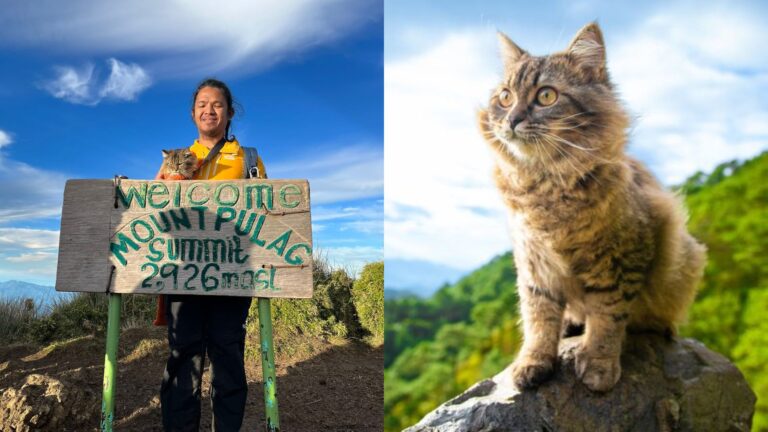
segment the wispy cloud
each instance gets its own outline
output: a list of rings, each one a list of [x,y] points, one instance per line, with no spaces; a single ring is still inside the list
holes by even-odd
[[[31,249],[37,250],[58,248],[59,234],[59,230],[52,230],[21,228],[0,228],[0,245],[3,245],[3,254],[13,254],[17,251],[24,253]]]
[[[56,272],[59,231],[51,230],[20,228],[0,228],[0,280],[9,279],[31,281],[48,285],[53,285]]]
[[[332,227],[340,231],[353,231],[366,234],[383,234],[383,202],[380,200],[366,200],[354,207],[349,207],[328,205],[324,206],[315,206],[313,209],[313,222],[322,222],[323,229]]]
[[[495,37],[492,31],[455,33],[437,41],[427,50],[385,64],[385,172],[386,184],[385,207],[386,258],[417,259],[446,264],[454,268],[467,269],[476,267],[509,245],[502,204],[491,182],[491,162],[489,153],[476,128],[475,112],[495,82],[500,67],[496,59]],[[484,208],[483,216],[467,207]]]
[[[151,80],[147,72],[137,64],[130,64],[124,63],[114,58],[107,59],[109,74],[105,80],[99,80],[99,72],[93,64],[87,64],[78,68],[67,66],[54,67],[57,74],[56,78],[43,82],[42,87],[53,96],[75,104],[96,105],[103,100],[132,101],[144,90],[150,86]]]
[[[269,65],[296,53],[309,50],[336,39],[381,15],[381,2],[374,0],[288,0],[279,2],[242,0],[212,3],[199,0],[176,2],[162,2],[139,0],[129,2],[105,3],[94,0],[73,0],[66,3],[66,14],[58,0],[44,0],[33,3],[15,2],[4,6],[4,12],[0,18],[0,46],[43,47],[48,50],[102,56],[142,54],[154,75],[171,76],[208,74],[226,70],[246,71]]]
[[[60,216],[63,191],[66,178],[63,174],[39,169],[24,163],[7,159],[0,154],[0,213],[0,224],[16,221]]]
[[[10,134],[0,130],[0,279],[14,279],[32,281],[45,284],[52,284],[56,268],[59,231],[55,230],[13,227],[17,223],[26,224],[36,220],[59,217],[61,213],[61,203],[66,176],[60,173],[39,169],[24,163],[8,159],[1,147],[11,144]]]
[[[3,147],[8,145],[12,143],[12,139],[9,133],[6,132],[2,130],[0,130],[0,149]]]
[[[357,247],[342,247],[324,248],[317,253],[321,256],[325,256],[331,266],[337,268],[342,268],[353,274],[357,274],[361,271],[365,264],[383,259],[383,250],[380,248],[365,246],[359,246]]]
[[[721,9],[716,5],[687,19],[679,18],[684,11],[674,9],[654,14],[623,38],[619,38],[608,53],[609,63],[620,91],[629,109],[637,118],[629,150],[646,161],[657,175],[667,184],[679,183],[698,170],[708,171],[723,160],[748,158],[768,147],[765,121],[768,117],[768,102],[763,98],[750,96],[768,94],[768,61],[753,54],[768,36],[760,18],[735,8]]]
[[[139,93],[148,87],[152,83],[147,73],[138,64],[125,64],[113,58],[107,60],[111,70],[109,77],[102,87],[99,92],[99,97],[128,101],[135,100]]]
[[[17,256],[11,256],[6,258],[6,261],[14,263],[44,262],[47,261],[57,261],[57,253],[51,252],[33,252],[31,253],[23,253]]]
[[[311,186],[311,200],[313,204],[323,204],[368,198],[377,198],[383,196],[383,158],[381,146],[378,146],[350,146],[328,151],[318,148],[316,153],[305,153],[301,159],[297,160],[292,159],[289,163],[278,162],[270,166],[270,174],[280,178],[308,178]]]

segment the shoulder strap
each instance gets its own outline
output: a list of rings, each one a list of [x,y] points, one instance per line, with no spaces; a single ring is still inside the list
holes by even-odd
[[[198,171],[206,164],[212,160],[218,154],[225,143],[227,138],[222,137],[217,143],[210,151],[206,157],[200,165],[199,164]]]
[[[244,172],[243,178],[260,178],[260,174],[258,166],[258,153],[255,147],[242,147],[244,151],[245,155]]]

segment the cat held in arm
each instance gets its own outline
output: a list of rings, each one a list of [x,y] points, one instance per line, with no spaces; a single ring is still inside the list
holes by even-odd
[[[185,148],[186,149],[166,150],[162,150],[163,160],[159,177],[168,180],[187,180],[192,178],[199,167],[201,161],[199,161],[193,152]]]
[[[478,112],[480,129],[495,158],[494,178],[509,212],[524,337],[522,347],[511,369],[514,383],[521,388],[534,388],[548,378],[557,364],[559,340],[575,331],[581,332],[581,342],[575,352],[575,371],[580,380],[592,391],[609,391],[621,377],[620,357],[627,330],[652,331],[674,335],[694,297],[706,260],[706,249],[686,231],[686,213],[679,198],[662,187],[645,166],[625,153],[629,122],[608,75],[603,35],[595,22],[581,29],[565,51],[541,57],[532,56],[499,32],[504,68],[503,80],[493,92],[487,107]]]

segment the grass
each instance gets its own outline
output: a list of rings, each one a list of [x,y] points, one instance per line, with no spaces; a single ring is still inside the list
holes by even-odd
[[[313,269],[314,295],[312,299],[275,299],[271,301],[275,348],[283,354],[297,353],[312,349],[303,342],[307,338],[321,339],[327,342],[336,343],[349,339],[367,340],[368,332],[363,329],[354,302],[353,285],[356,281],[345,269],[332,269],[325,258],[321,256],[315,258]],[[102,335],[106,332],[108,304],[108,296],[103,293],[78,293],[70,297],[55,298],[49,306],[44,308],[30,299],[0,299],[0,338],[5,344],[20,343],[32,343],[43,346],[88,335]],[[156,313],[157,297],[145,295],[122,295],[121,329],[151,327]],[[258,337],[259,333],[257,301],[254,301],[247,322],[249,336],[246,351],[248,357],[259,356]],[[147,345],[140,347],[142,351],[156,347]],[[383,318],[383,307],[375,311]],[[146,352],[137,352],[135,356],[144,356]]]
[[[39,318],[40,314],[39,306],[36,306],[31,299],[10,299],[2,298],[0,301],[0,340],[7,344],[25,341],[31,325]]]

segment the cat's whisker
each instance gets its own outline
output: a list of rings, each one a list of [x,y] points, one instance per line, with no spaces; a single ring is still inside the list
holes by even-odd
[[[543,125],[543,129],[544,128],[551,131],[561,131],[578,129],[588,125],[593,125],[599,127],[603,126],[591,124],[588,120],[574,125],[560,125],[561,122],[557,122],[552,125]]]
[[[580,173],[579,178],[583,179],[588,176],[592,178],[598,185],[603,186],[602,182],[596,177],[588,167],[577,158],[571,157],[566,148],[561,148],[555,145],[555,149],[565,158],[572,167],[576,173]],[[580,167],[578,169],[574,164],[574,163]]]
[[[569,141],[563,138],[553,134],[550,134],[542,133],[542,135],[545,135],[571,147],[584,151],[591,152],[593,152],[597,149],[591,149],[580,146]]]
[[[574,165],[574,161],[580,165],[583,168],[583,166],[579,163],[578,159],[572,157],[568,152],[556,145],[551,146],[560,154],[573,169],[575,173],[582,173],[584,169],[581,170]]]
[[[568,185],[567,184],[557,164],[552,156],[551,156],[543,145],[539,145],[542,143],[538,137],[535,137],[534,142],[536,145],[536,149],[542,151],[539,153],[543,153],[551,160],[551,166],[560,179],[560,185],[564,187]]]
[[[560,118],[560,120],[567,120],[581,116],[586,115],[591,115],[595,113],[584,111],[580,112],[579,112]]]
[[[575,155],[570,152],[568,147],[562,147],[557,144],[557,142],[551,138],[559,138],[557,137],[548,135],[543,138],[547,141],[547,143],[556,148],[556,150],[561,151],[561,154],[567,155],[569,161],[575,162],[582,168],[579,172],[590,173],[590,171],[581,159]],[[608,165],[616,163],[615,161],[599,157],[592,153],[589,153],[589,159]]]

